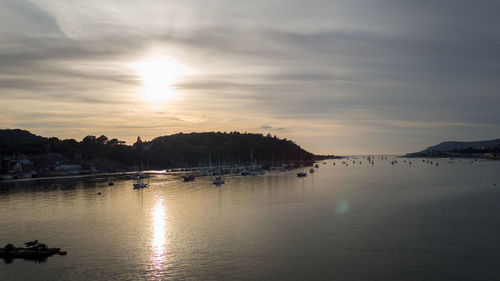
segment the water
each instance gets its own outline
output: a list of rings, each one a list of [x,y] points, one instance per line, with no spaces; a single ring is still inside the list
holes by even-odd
[[[16,260],[9,264],[0,261],[0,280],[312,280],[495,280],[500,274],[500,162],[490,161],[440,160],[439,168],[414,158],[411,166],[400,159],[394,167],[386,160],[377,160],[373,167],[364,158],[356,164],[342,165],[338,159],[335,166],[330,161],[305,178],[296,178],[296,171],[267,173],[263,176],[228,176],[222,188],[213,187],[210,178],[198,178],[193,182],[184,183],[177,177],[162,175],[152,177],[150,188],[133,191],[131,181],[115,180],[114,187],[108,187],[106,179],[94,178],[68,180],[4,183],[0,190],[0,244],[12,243],[19,245],[26,241],[37,239],[53,247],[60,247],[68,251],[68,256],[54,256],[43,262]]]

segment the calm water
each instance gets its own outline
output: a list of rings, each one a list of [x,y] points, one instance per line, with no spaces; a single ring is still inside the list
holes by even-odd
[[[16,259],[11,265],[0,261],[0,280],[311,280],[499,280],[500,273],[500,161],[459,161],[439,160],[439,168],[413,158],[412,165],[405,164],[401,158],[396,166],[378,159],[373,167],[362,158],[363,164],[349,162],[349,167],[330,161],[305,179],[296,177],[296,171],[274,172],[252,177],[228,176],[224,186],[217,188],[211,184],[211,178],[198,178],[193,182],[185,183],[173,176],[157,176],[151,179],[151,186],[143,190],[132,190],[132,181],[115,181],[115,186],[108,188],[106,179],[92,178],[73,180],[22,182],[0,185],[0,244],[12,243],[19,245],[26,241],[36,239],[49,245],[67,250],[68,256],[54,256],[41,263]]]

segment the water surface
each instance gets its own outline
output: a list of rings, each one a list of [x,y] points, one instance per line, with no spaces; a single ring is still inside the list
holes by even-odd
[[[178,176],[159,175],[152,178],[150,187],[143,190],[132,190],[132,181],[116,180],[114,187],[108,187],[106,179],[98,178],[2,183],[0,191],[0,244],[13,243],[20,246],[25,241],[37,239],[53,247],[60,247],[68,251],[68,256],[54,256],[41,263],[16,259],[10,264],[0,261],[0,280],[312,280],[496,280],[500,274],[500,186],[494,187],[494,183],[500,184],[500,162],[479,160],[473,163],[469,160],[439,160],[439,167],[413,159],[411,165],[400,160],[393,166],[386,160],[377,159],[373,167],[361,158],[348,166],[342,165],[340,160],[329,161],[306,178],[296,178],[296,171],[268,173],[262,176],[225,176],[226,184],[219,189],[211,184],[212,178],[198,178],[193,182],[184,183]]]

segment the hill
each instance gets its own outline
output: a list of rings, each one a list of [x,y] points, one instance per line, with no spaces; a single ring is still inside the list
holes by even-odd
[[[486,154],[484,153],[495,154],[500,152],[500,139],[493,139],[495,140],[473,141],[469,142],[451,141],[442,142],[436,145],[428,147],[424,150],[419,152],[411,153],[407,154],[407,156],[470,156],[474,154],[474,156],[478,156],[478,154]]]
[[[182,133],[166,136],[158,137],[149,142],[142,143],[140,149],[144,151],[142,160],[162,166],[172,166],[172,162],[177,162],[179,166],[193,166],[209,164],[209,162],[216,164],[219,162],[224,163],[244,163],[257,162],[261,163],[274,161],[278,162],[305,161],[312,161],[314,156],[312,153],[306,151],[292,141],[285,139],[280,139],[275,136],[268,135],[233,132],[228,133],[216,132],[205,132],[201,133],[192,133],[186,134]],[[138,149],[140,140],[133,145]]]
[[[62,140],[56,137],[47,138],[35,135],[27,131],[18,129],[10,130],[0,130],[0,157],[4,159],[8,158],[19,163],[20,155],[24,162],[33,164],[23,170],[53,169],[56,165],[67,164],[77,164],[84,168],[95,167],[102,171],[125,170],[134,168],[149,169],[162,169],[178,167],[189,167],[212,164],[239,164],[258,163],[267,166],[280,163],[297,162],[311,163],[316,156],[303,149],[292,141],[268,135],[233,132],[228,133],[216,132],[192,133],[181,133],[158,137],[150,141],[142,141],[139,136],[133,145],[127,145],[122,141],[115,138],[111,139],[103,135],[98,137],[90,135],[79,141],[72,139],[66,139]]]
[[[0,155],[4,154],[23,153],[35,154],[43,152],[43,145],[46,139],[44,137],[38,136],[33,134],[28,131],[17,129],[11,130],[0,130]]]

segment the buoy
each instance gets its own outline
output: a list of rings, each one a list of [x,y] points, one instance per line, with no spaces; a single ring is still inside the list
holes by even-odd
[[[98,195],[101,195],[101,192],[98,192]]]

